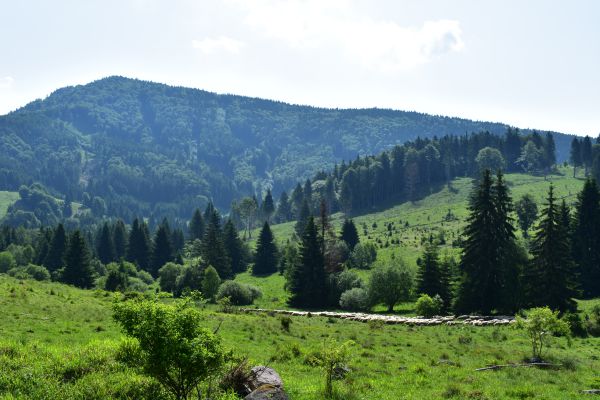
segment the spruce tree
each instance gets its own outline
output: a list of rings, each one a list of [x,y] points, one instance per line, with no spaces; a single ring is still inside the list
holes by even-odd
[[[217,210],[213,207],[212,211],[208,217],[207,224],[204,237],[201,244],[203,262],[206,266],[211,265],[216,269],[220,277],[225,280],[234,277],[231,268],[231,263],[224,245],[223,236],[220,223],[220,216]]]
[[[346,243],[350,251],[354,250],[355,246],[360,242],[357,229],[352,219],[345,219],[342,226],[340,238],[342,240]]]
[[[465,313],[474,312],[489,314],[493,311],[514,311],[517,305],[513,303],[515,286],[508,283],[518,272],[511,253],[515,251],[514,230],[509,213],[512,209],[510,197],[500,172],[495,185],[490,172],[486,169],[478,186],[471,196],[469,207],[470,212],[465,230],[465,239],[460,263],[461,277],[455,307],[457,312]]]
[[[295,227],[295,232],[300,238],[303,234],[306,227],[308,221],[311,216],[310,208],[307,201],[303,201],[302,206],[299,212],[297,220]]]
[[[287,194],[284,190],[280,196],[280,197],[277,209],[276,218],[278,222],[286,222],[292,219],[292,211],[289,199]]]
[[[205,226],[204,219],[200,210],[196,209],[194,212],[192,217],[189,223],[189,239],[192,241],[197,239],[201,240],[204,234]]]
[[[35,252],[35,256],[34,263],[37,265],[44,265],[44,261],[48,253],[52,239],[53,232],[50,228],[46,228],[40,227],[36,240]]]
[[[439,250],[437,244],[429,242],[426,246],[422,257],[418,260],[417,285],[417,293],[426,294],[432,297],[439,295],[447,306],[449,305],[450,297],[449,278],[440,261],[439,256]]]
[[[126,255],[127,245],[127,233],[125,225],[123,221],[119,219],[114,226],[112,235],[114,244],[115,254],[117,260],[123,259]]]
[[[231,263],[231,270],[233,274],[245,272],[247,268],[246,257],[246,250],[243,242],[239,236],[239,234],[232,220],[228,219],[223,229],[223,236],[224,246],[228,257]]]
[[[56,228],[53,233],[49,248],[43,264],[50,272],[54,271],[58,269],[64,265],[64,258],[67,247],[67,239],[64,227],[61,222]]]
[[[91,288],[93,285],[93,271],[90,262],[90,253],[87,245],[80,231],[76,229],[69,239],[69,244],[65,256],[65,267],[62,276],[62,281],[66,283],[74,285],[81,288]]]
[[[170,235],[170,230],[167,223],[163,222],[159,227],[155,234],[152,247],[151,262],[151,273],[154,277],[158,276],[158,270],[168,262],[173,261],[173,248]]]
[[[263,217],[265,221],[270,222],[270,219],[273,214],[275,210],[275,207],[271,191],[272,190],[268,189],[262,204],[261,207],[261,212]]]
[[[583,187],[582,191],[578,194],[575,209],[574,223],[572,235],[573,258],[577,266],[577,270],[580,276],[583,293],[584,297],[588,298],[595,297],[600,295],[600,192],[595,179],[587,179]]]
[[[529,306],[547,306],[554,310],[567,311],[575,311],[577,307],[576,302],[572,299],[577,296],[575,274],[569,246],[568,228],[562,225],[560,208],[555,204],[553,189],[551,184],[545,206],[542,211],[538,230],[533,241],[531,250],[532,258],[529,269],[525,272],[528,301]]]
[[[257,241],[256,250],[254,258],[254,265],[252,271],[253,275],[268,275],[277,272],[278,260],[278,252],[272,232],[268,223],[265,221]]]
[[[573,137],[571,144],[570,155],[570,160],[573,166],[573,177],[576,177],[576,172],[578,166],[579,168],[582,164],[581,143],[577,137]]]
[[[324,306],[327,300],[326,281],[326,276],[323,256],[321,250],[321,239],[318,234],[318,230],[312,215],[309,219],[305,229],[299,251],[300,255],[298,263],[291,266],[288,277],[287,287],[291,294],[288,301],[291,306],[302,308],[315,308]]]
[[[115,250],[113,240],[108,223],[104,223],[99,236],[98,241],[97,251],[98,259],[105,265],[115,260]]]
[[[141,269],[145,271],[149,271],[151,250],[151,246],[148,229],[145,222],[136,218],[133,223],[129,236],[127,252],[127,261],[134,263]]]

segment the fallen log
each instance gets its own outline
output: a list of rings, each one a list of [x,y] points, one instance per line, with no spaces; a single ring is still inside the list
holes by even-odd
[[[556,364],[541,362],[535,363],[513,364],[499,365],[495,365],[476,369],[475,371],[496,370],[504,368],[527,367],[542,367],[557,368],[561,367],[561,364]]]

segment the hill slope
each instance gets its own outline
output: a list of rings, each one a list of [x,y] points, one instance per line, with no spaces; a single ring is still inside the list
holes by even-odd
[[[358,154],[375,154],[391,146],[416,138],[458,134],[486,130],[496,134],[503,134],[507,125],[408,112],[376,109],[350,110],[324,109],[231,95],[219,95],[199,90],[165,85],[118,77],[110,77],[86,85],[59,89],[46,99],[36,101],[8,115],[0,117],[0,190],[16,190],[22,184],[41,182],[59,197],[68,196],[75,200],[85,200],[84,191],[105,201],[108,215],[130,216],[156,214],[188,217],[191,209],[211,198],[220,208],[227,208],[232,200],[272,186],[275,192],[289,188],[297,182],[344,159],[354,158]],[[555,134],[559,163],[568,155],[569,136]]]

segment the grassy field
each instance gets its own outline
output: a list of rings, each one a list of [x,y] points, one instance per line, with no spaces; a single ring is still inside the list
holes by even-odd
[[[357,322],[300,317],[293,318],[289,332],[283,331],[280,317],[240,313],[224,314],[209,306],[202,310],[207,328],[213,328],[221,324],[219,332],[225,345],[240,355],[249,357],[252,364],[267,364],[280,372],[291,400],[322,399],[323,376],[319,369],[311,365],[311,356],[318,352],[328,337],[341,342],[352,340],[354,344],[349,365],[351,371],[344,382],[336,385],[339,399],[436,399],[440,398],[471,399],[575,399],[581,389],[600,388],[600,339],[576,339],[570,344],[564,338],[557,338],[548,352],[548,359],[565,366],[557,370],[519,368],[479,372],[474,370],[485,365],[518,362],[529,356],[529,342],[523,334],[509,327],[463,327],[457,326],[417,327],[361,324]],[[157,398],[153,381],[122,365],[115,359],[121,334],[111,318],[110,306],[113,295],[100,291],[83,291],[60,284],[16,280],[0,274],[0,309],[3,315],[0,327],[0,399],[30,398],[93,399],[122,398]]]
[[[354,217],[353,219],[359,231],[360,240],[374,242],[378,248],[378,256],[377,263],[387,263],[393,258],[402,258],[411,268],[416,268],[416,261],[423,252],[423,239],[431,236],[444,238],[445,244],[441,246],[441,255],[457,257],[460,253],[459,247],[451,245],[460,236],[468,213],[467,207],[473,181],[469,178],[460,178],[452,181],[451,185],[418,201],[403,203],[388,209]],[[546,177],[521,174],[507,174],[506,178],[514,202],[525,194],[532,195],[541,210],[551,182],[554,186],[556,197],[565,199],[571,205],[575,202],[577,193],[581,190],[584,181],[582,177],[573,178],[572,168],[561,168],[557,173]],[[247,283],[251,283],[261,288],[265,295],[258,303],[261,307],[275,308],[284,306],[282,300],[287,297],[283,287],[284,279],[277,275],[266,278],[255,278],[246,273],[237,278]],[[276,239],[280,244],[284,243],[294,235],[294,221],[288,223],[273,225],[272,229]],[[333,226],[339,231],[344,218],[344,214],[338,213],[331,217]],[[363,279],[368,280],[369,271],[358,271]],[[256,229],[252,236],[251,246],[255,245],[254,241],[260,232]],[[517,235],[522,236],[520,230]]]
[[[9,206],[19,199],[19,195],[18,192],[2,191],[0,191],[0,219],[4,217],[6,213]]]

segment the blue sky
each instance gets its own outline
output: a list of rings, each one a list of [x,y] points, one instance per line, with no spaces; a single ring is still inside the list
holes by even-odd
[[[416,0],[412,1],[280,0],[231,0],[219,1],[165,0],[35,0],[0,1],[0,114],[4,114],[38,98],[43,98],[61,86],[86,83],[109,75],[120,75],[226,93],[232,93],[327,107],[381,107],[504,122],[518,126],[598,136],[600,127],[600,1],[484,1]]]

